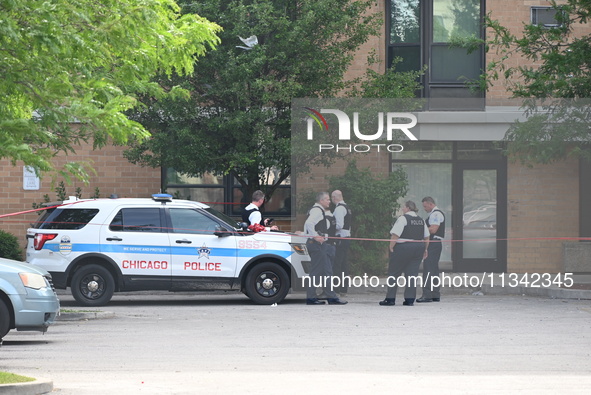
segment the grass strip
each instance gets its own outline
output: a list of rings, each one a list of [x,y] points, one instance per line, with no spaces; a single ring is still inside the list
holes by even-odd
[[[7,372],[4,372],[0,371],[0,384],[10,384],[28,382],[35,381],[35,379],[30,377],[23,376]]]

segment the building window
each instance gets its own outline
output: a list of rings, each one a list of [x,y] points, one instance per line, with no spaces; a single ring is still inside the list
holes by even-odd
[[[531,9],[531,23],[534,25],[540,25],[547,28],[558,27],[562,26],[557,17],[560,11],[552,7],[533,6]]]
[[[422,78],[422,86],[421,97],[429,98],[429,108],[433,110],[440,109],[483,109],[483,93],[470,88],[467,83],[477,80],[482,72],[484,63],[484,51],[482,47],[478,50],[468,53],[466,49],[450,45],[453,40],[471,38],[483,38],[483,31],[481,23],[484,10],[484,0],[389,0],[388,38],[388,67],[391,67],[397,57],[401,61],[395,65],[398,71],[415,71],[426,65],[428,70]]]
[[[225,181],[224,176],[206,173],[201,176],[189,176],[179,173],[171,168],[163,169],[163,189],[175,198],[201,202],[209,205],[219,211],[226,212],[225,207]]]
[[[205,203],[219,211],[231,216],[240,216],[243,208],[251,202],[251,196],[245,196],[242,187],[233,177],[206,173],[198,177],[184,175],[171,168],[162,169],[163,190],[177,198]],[[291,216],[291,188],[289,177],[277,188],[269,201],[265,202],[264,211],[267,216],[271,215],[279,217],[284,216]],[[274,181],[273,174],[268,174],[269,183]]]

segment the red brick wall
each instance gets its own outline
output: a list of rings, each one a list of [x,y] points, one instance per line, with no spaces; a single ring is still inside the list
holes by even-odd
[[[513,35],[521,37],[524,22],[529,23],[531,16],[531,6],[551,6],[550,1],[542,0],[488,0],[486,7],[486,12],[491,14],[491,19],[499,21],[501,25],[507,27]],[[500,79],[496,81],[487,93],[487,103],[490,105],[503,104],[501,100],[511,96],[507,91],[507,82],[500,74]],[[503,61],[506,66],[513,67],[528,65],[535,65],[518,56],[513,56]],[[574,26],[574,35],[591,33],[591,26],[588,24],[584,26],[578,25]],[[494,46],[488,53],[486,59],[487,64],[493,60],[500,59],[500,55],[495,54]],[[488,38],[490,38],[490,29],[488,32]]]
[[[387,177],[390,171],[390,163],[389,154],[385,152],[369,152],[367,153],[355,153],[351,155],[346,155],[344,159],[340,159],[327,168],[323,167],[316,167],[309,173],[298,175],[296,183],[297,187],[297,193],[300,194],[304,191],[310,190],[316,193],[321,191],[332,192],[328,188],[329,183],[328,179],[332,176],[344,175],[349,160],[355,159],[358,169],[371,169],[371,172],[377,177]],[[303,224],[305,220],[305,215],[300,213],[292,225],[292,231],[299,231],[303,230]],[[343,197],[347,202],[347,196]]]
[[[96,175],[92,174],[88,186],[76,180],[70,185],[66,185],[66,193],[73,196],[77,187],[82,188],[82,198],[88,198],[94,194],[95,188],[99,188],[100,197],[108,197],[112,194],[116,194],[120,197],[148,197],[160,191],[160,169],[144,168],[129,163],[123,156],[124,147],[108,146],[94,152],[90,146],[83,146],[76,149],[76,155],[65,156],[60,154],[54,161],[56,167],[61,168],[66,161],[87,161],[96,170]],[[40,190],[34,191],[24,191],[23,186],[23,163],[18,163],[13,167],[8,160],[2,159],[0,163],[0,184],[2,188],[0,192],[0,215],[31,210],[33,203],[41,203],[45,194],[49,195],[51,201],[57,201],[56,192],[51,190],[51,175],[45,175],[41,181]],[[7,231],[17,236],[24,246],[26,230],[30,223],[35,221],[38,217],[37,213],[30,213],[0,218],[0,229]],[[56,186],[63,178],[57,178],[55,184]]]
[[[345,75],[345,80],[351,80],[363,76],[368,68],[368,58],[370,54],[375,56],[382,61],[381,63],[372,65],[372,70],[384,72],[386,67],[387,54],[386,47],[385,22],[385,1],[379,1],[374,6],[371,11],[381,13],[384,21],[384,25],[379,36],[370,37],[368,41],[360,47],[356,54],[354,59],[349,69]]]
[[[520,36],[523,29],[523,22],[528,23],[531,18],[531,6],[551,6],[550,1],[544,0],[487,0],[485,13],[490,13],[492,19],[499,21],[501,25],[507,27],[511,33]],[[367,68],[367,59],[369,54],[375,53],[382,62],[371,67],[377,71],[385,71],[387,56],[386,46],[387,35],[384,26],[379,36],[370,38],[358,51],[353,62],[345,76],[347,80],[362,76]],[[507,91],[507,83],[501,75],[499,81],[494,81],[487,94],[487,105],[507,105],[506,100],[511,96]],[[512,56],[502,62],[508,67],[524,66],[529,63],[520,56]],[[575,26],[575,34],[591,34],[591,25],[585,26]],[[373,7],[373,11],[382,13],[385,22],[385,5],[387,0],[379,2]],[[495,53],[495,49],[491,48],[486,56],[485,65],[501,56]],[[490,28],[487,33],[490,39]]]
[[[515,163],[508,163],[508,253],[507,260],[508,272],[528,273],[537,272],[559,273],[563,268],[562,246],[565,240],[551,238],[578,237],[579,231],[579,179],[578,162],[573,159],[546,165],[537,165],[532,168]]]

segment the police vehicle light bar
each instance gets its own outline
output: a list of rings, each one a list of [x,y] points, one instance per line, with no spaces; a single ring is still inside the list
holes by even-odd
[[[171,202],[173,197],[169,194],[154,194],[153,193],[152,198],[154,201],[163,202]]]

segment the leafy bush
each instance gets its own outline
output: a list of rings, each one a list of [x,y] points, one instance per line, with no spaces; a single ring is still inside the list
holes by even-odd
[[[23,260],[23,254],[22,250],[19,245],[17,237],[12,234],[2,230],[0,230],[0,257],[10,259],[21,261]]]
[[[64,201],[68,199],[68,195],[64,181],[60,181],[58,185],[54,189],[56,195],[57,201]],[[33,209],[44,209],[51,200],[48,194],[43,195],[43,202],[39,203],[34,202],[32,205]],[[94,194],[89,197],[91,199],[100,199],[100,191],[98,187],[95,187]],[[75,187],[75,195],[78,199],[82,199],[82,189],[79,187]],[[43,210],[39,210],[36,214],[41,215],[43,212]]]
[[[407,194],[407,183],[406,173],[398,167],[386,177],[380,178],[375,177],[369,169],[358,169],[355,161],[351,161],[348,165],[344,175],[329,177],[330,191],[338,189],[342,191],[344,200],[352,210],[352,238],[369,239],[367,240],[352,240],[349,255],[349,259],[351,275],[384,275],[387,271],[387,260],[388,242],[375,240],[390,239],[389,231],[393,223],[393,214],[400,208],[399,199]]]
[[[390,238],[389,232],[394,222],[393,214],[400,208],[399,199],[407,194],[407,182],[406,173],[400,168],[396,169],[386,177],[379,178],[374,176],[370,169],[358,169],[355,161],[350,161],[343,176],[328,177],[329,185],[329,193],[337,189],[341,190],[345,201],[352,210],[352,238],[368,240],[352,240],[349,255],[350,275],[384,275],[387,271],[387,262],[388,242],[375,240],[382,240]],[[314,203],[316,194],[321,191],[305,190],[298,193],[298,213],[305,215]]]

